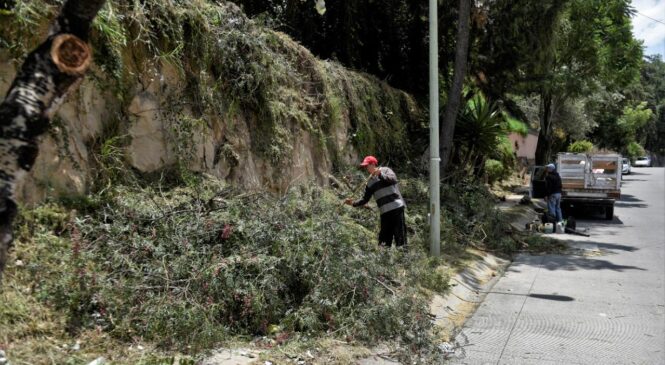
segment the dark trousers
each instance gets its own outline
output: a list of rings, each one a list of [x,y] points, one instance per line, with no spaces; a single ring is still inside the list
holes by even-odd
[[[405,209],[402,207],[382,214],[380,218],[381,222],[381,229],[379,235],[379,245],[384,246],[391,246],[394,237],[396,246],[402,246],[407,244],[405,217]]]

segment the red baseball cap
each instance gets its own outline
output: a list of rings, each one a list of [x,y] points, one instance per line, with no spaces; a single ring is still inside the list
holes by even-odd
[[[373,156],[366,156],[363,161],[360,165],[362,167],[364,167],[371,164],[376,165],[378,165],[378,160]]]

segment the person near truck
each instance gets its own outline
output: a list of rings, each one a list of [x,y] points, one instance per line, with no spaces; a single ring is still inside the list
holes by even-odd
[[[546,166],[546,174],[545,178],[546,186],[546,194],[545,198],[548,205],[548,215],[552,216],[552,218],[556,219],[556,223],[562,222],[563,220],[560,204],[561,200],[562,184],[561,177],[556,171],[556,167],[553,163]]]
[[[345,203],[354,207],[360,207],[366,205],[373,196],[381,213],[380,219],[381,225],[379,236],[379,245],[390,247],[394,238],[395,244],[398,247],[407,245],[405,217],[405,204],[398,187],[398,181],[395,173],[389,167],[378,167],[378,160],[373,156],[366,156],[360,166],[364,169],[371,175],[366,185],[363,197],[355,201],[351,198],[346,199]]]

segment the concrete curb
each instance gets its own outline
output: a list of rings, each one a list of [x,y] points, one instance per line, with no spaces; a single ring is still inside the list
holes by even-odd
[[[470,266],[451,278],[452,290],[446,296],[435,295],[430,305],[430,311],[435,317],[434,322],[435,326],[443,330],[444,334],[443,341],[450,341],[461,329],[465,322],[475,311],[487,294],[500,278],[511,261],[486,252],[474,251],[480,258]]]
[[[435,316],[435,325],[445,331],[443,341],[450,341],[456,337],[466,321],[476,310],[485,298],[487,294],[503,275],[508,266],[512,263],[512,260],[501,258],[491,253],[476,250],[472,250],[473,254],[479,256],[478,260],[451,279],[453,287],[449,293],[443,297],[436,295],[430,304],[431,311]],[[497,208],[506,214],[511,221],[510,225],[516,230],[524,231],[526,224],[533,222],[539,215],[535,208],[544,208],[544,202],[537,200],[525,205],[520,204],[523,195],[509,195],[503,203],[499,204]]]
[[[430,303],[430,312],[434,317],[435,331],[442,332],[441,341],[448,342],[456,336],[466,321],[475,311],[487,294],[503,274],[510,261],[486,252],[470,249],[470,253],[479,257],[474,263],[451,278],[451,290],[445,296],[435,295]],[[390,349],[372,349],[373,355],[357,360],[358,365],[396,365],[401,363],[390,358]]]
[[[451,278],[451,290],[445,296],[435,295],[430,303],[430,312],[434,317],[434,328],[442,333],[441,341],[446,342],[452,341],[461,330],[467,319],[471,317],[493,287],[503,275],[506,269],[512,262],[491,253],[469,248],[469,252],[478,258],[472,264]],[[508,214],[513,227],[518,230],[525,230],[525,224],[533,221],[538,215],[532,205],[520,205],[519,200],[523,196],[512,196],[497,208]],[[391,350],[385,346],[380,346],[372,350],[372,355],[358,359],[356,364],[363,365],[395,365],[400,363],[390,357]],[[258,360],[250,358],[244,353],[227,349],[224,354],[220,353],[203,364],[249,364]]]
[[[430,304],[430,311],[434,318],[434,327],[442,332],[441,341],[446,342],[452,341],[462,329],[465,323],[475,312],[492,288],[503,275],[512,260],[502,258],[491,253],[473,249],[468,250],[479,258],[472,264],[451,278],[451,291],[444,296],[435,295]],[[544,203],[538,200],[526,205],[518,203],[524,195],[510,195],[503,203],[496,207],[506,214],[511,221],[510,225],[517,230],[524,231],[526,224],[531,222],[539,216],[535,208],[543,208]],[[374,350],[374,355],[358,360],[359,365],[394,365],[400,363],[389,358],[389,351],[383,352]],[[451,344],[453,349],[457,344]]]

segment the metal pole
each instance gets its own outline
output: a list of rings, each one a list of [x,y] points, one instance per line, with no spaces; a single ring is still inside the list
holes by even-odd
[[[429,214],[430,222],[430,255],[435,256],[440,256],[440,192],[439,188],[440,180],[439,133],[439,94],[438,71],[438,17],[437,12],[438,0],[429,0],[429,93],[430,99],[429,103],[430,121],[430,210]]]

